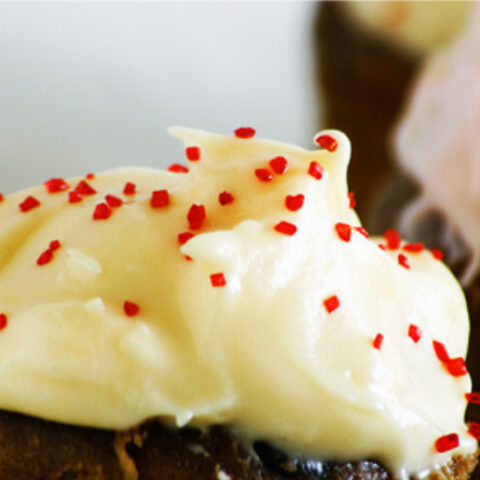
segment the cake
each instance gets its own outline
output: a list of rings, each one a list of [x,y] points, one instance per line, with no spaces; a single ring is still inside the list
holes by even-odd
[[[328,129],[315,136],[316,150],[310,151],[274,141],[257,139],[253,128],[241,127],[232,135],[218,135],[176,126],[171,132],[183,141],[188,167],[176,163],[167,170],[127,168],[72,179],[52,178],[40,186],[1,198],[0,214],[0,478],[20,480],[213,479],[223,480],[432,478],[467,479],[475,465],[480,425],[463,423],[467,401],[478,401],[464,363],[469,327],[464,295],[452,275],[435,252],[404,241],[392,232],[384,239],[370,238],[354,211],[355,199],[345,180],[351,145],[344,133]]]

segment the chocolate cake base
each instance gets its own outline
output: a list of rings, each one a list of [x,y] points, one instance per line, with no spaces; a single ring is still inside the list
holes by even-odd
[[[154,421],[149,422],[134,430],[118,433],[110,431],[72,426],[46,421],[15,413],[0,411],[0,480],[338,480],[387,480],[392,478],[390,472],[380,464],[372,460],[339,463],[289,458],[286,454],[264,442],[255,442],[251,448],[246,446],[228,429],[216,426],[204,431],[190,428],[172,429]],[[445,479],[466,480],[477,462],[476,456],[453,458],[450,465],[441,472],[431,475],[431,479]]]

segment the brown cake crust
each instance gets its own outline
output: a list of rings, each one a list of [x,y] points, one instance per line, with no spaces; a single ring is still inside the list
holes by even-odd
[[[190,428],[171,429],[153,420],[134,430],[119,433],[97,429],[79,427],[50,422],[15,413],[0,411],[0,480],[354,480],[388,480],[392,478],[390,472],[379,463],[372,460],[340,463],[290,458],[284,453],[264,442],[255,442],[252,447],[245,446],[228,428],[214,427],[204,431]],[[466,480],[477,463],[476,454],[466,457],[455,456],[448,467],[430,476],[431,480]]]

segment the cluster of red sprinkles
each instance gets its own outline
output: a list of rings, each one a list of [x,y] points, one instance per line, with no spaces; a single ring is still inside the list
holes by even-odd
[[[36,262],[38,266],[42,266],[49,263],[53,260],[54,256],[54,252],[58,250],[61,246],[61,244],[59,240],[54,240],[52,241],[51,241],[48,248],[39,255]]]
[[[401,249],[404,252],[412,254],[417,254],[423,252],[426,246],[422,243],[405,243],[402,247],[400,234],[395,229],[389,229],[384,234],[385,244],[379,244],[378,246],[383,250],[389,250],[393,251]],[[408,258],[404,253],[399,253],[397,257],[399,265],[406,269],[410,269]],[[437,248],[433,248],[429,251],[436,260],[443,260],[443,252]]]
[[[476,422],[470,422],[469,426],[468,427],[468,433],[472,436],[478,441],[480,441],[480,424]],[[480,393],[478,392],[472,392],[464,394],[466,399],[468,403],[479,405],[480,403]]]
[[[462,357],[450,358],[447,350],[444,344],[435,340],[433,340],[432,344],[437,357],[442,363],[445,368],[452,376],[457,377],[465,375],[468,373],[464,359]]]

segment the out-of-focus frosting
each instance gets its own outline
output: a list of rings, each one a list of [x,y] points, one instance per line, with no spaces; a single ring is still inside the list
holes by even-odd
[[[339,131],[324,131],[338,142],[337,149],[309,151],[273,141],[235,138],[175,127],[171,132],[190,146],[200,146],[201,160],[190,163],[188,175],[145,169],[123,169],[98,174],[90,183],[99,192],[71,205],[67,192],[48,194],[42,186],[7,197],[0,205],[0,311],[8,315],[8,326],[0,332],[0,407],[72,424],[125,429],[153,416],[176,420],[177,425],[231,424],[252,438],[262,438],[300,453],[335,460],[375,458],[386,463],[398,477],[428,471],[445,464],[452,455],[474,452],[477,443],[466,432],[463,417],[470,376],[452,377],[434,354],[432,339],[445,343],[451,357],[465,356],[469,326],[463,294],[448,269],[428,252],[406,254],[411,269],[404,268],[397,260],[398,251],[385,251],[354,229],[348,242],[340,238],[335,227],[338,221],[357,227],[359,222],[347,199],[346,170],[350,154],[349,140]],[[206,220],[194,237],[180,247],[176,235],[188,230],[187,212],[192,204],[205,205]],[[269,167],[269,160],[281,154],[288,162],[288,170],[267,182],[260,181],[253,171]],[[107,220],[93,220],[92,214],[107,193],[124,199]],[[460,447],[442,454],[435,452],[435,439],[450,433],[459,434]],[[55,238],[62,243],[51,261],[39,267],[35,260]],[[167,188],[171,204],[161,208],[150,207],[151,192]],[[285,196],[304,194],[304,205],[297,212],[285,208]],[[42,204],[23,214],[17,205],[30,194]],[[284,220],[299,228],[293,236],[278,233],[273,227]],[[122,309],[126,299],[141,307],[137,316],[127,317]],[[310,162],[317,162],[325,168],[321,180],[308,174]],[[227,189],[234,197],[232,204],[220,205],[217,195]],[[210,274],[223,273],[227,285],[212,287]],[[328,313],[323,301],[335,295],[339,300],[338,308]],[[423,332],[417,344],[407,334],[411,323]],[[131,197],[121,193],[126,182],[136,183],[137,194]],[[372,341],[380,332],[384,337],[381,349],[373,348]]]
[[[451,41],[460,31],[464,25],[466,18],[471,10],[471,2],[449,1],[445,2],[393,1],[350,1],[343,4],[352,18],[359,24],[371,32],[396,45],[417,54],[424,54],[435,50]]]
[[[400,165],[422,185],[421,197],[406,211],[405,228],[412,230],[415,220],[422,217],[422,213],[434,208],[445,214],[449,224],[461,237],[471,252],[471,261],[462,278],[467,283],[478,273],[480,266],[480,78],[480,3],[475,3],[471,19],[467,29],[453,45],[429,59],[416,82],[411,99],[395,134],[395,147]]]

